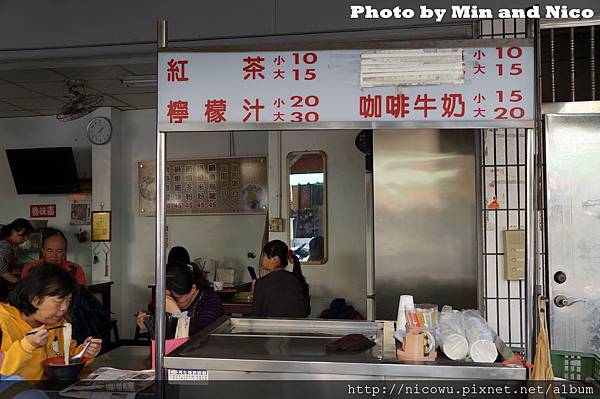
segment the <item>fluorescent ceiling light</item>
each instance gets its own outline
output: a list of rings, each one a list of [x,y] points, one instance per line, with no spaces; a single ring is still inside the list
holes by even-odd
[[[135,76],[123,76],[118,78],[122,84],[128,87],[153,87],[157,86],[157,75],[139,75]]]
[[[381,50],[361,54],[361,87],[408,86],[450,84],[463,84],[465,69],[462,49],[447,49],[425,50],[419,49],[417,50]]]

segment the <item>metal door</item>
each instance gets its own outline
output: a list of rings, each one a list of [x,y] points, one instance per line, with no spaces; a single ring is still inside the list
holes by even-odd
[[[548,255],[551,302],[550,325],[553,349],[573,351],[600,353],[600,114],[551,114],[546,116],[546,149],[548,200]]]

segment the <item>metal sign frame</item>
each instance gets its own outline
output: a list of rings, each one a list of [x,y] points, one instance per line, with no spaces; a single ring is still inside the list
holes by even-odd
[[[248,124],[236,122],[212,123],[189,122],[177,123],[160,123],[157,129],[167,132],[229,131],[308,130],[355,129],[373,129],[454,128],[482,129],[489,128],[534,128],[534,119],[527,120],[505,120],[459,121],[455,120],[441,121],[420,121],[414,120],[380,121],[326,122],[318,122],[278,123],[268,122]],[[294,51],[317,50],[349,50],[418,49],[492,47],[505,47],[510,46],[535,47],[532,39],[476,39],[472,40],[438,41],[395,42],[371,43],[357,43],[342,45],[323,45],[317,46],[311,45],[288,47],[290,46],[256,46],[240,48],[236,47],[211,47],[199,49],[173,48],[159,49],[159,53],[187,52],[194,53],[215,53],[249,51]]]
[[[537,186],[537,176],[535,172],[536,126],[536,119],[517,121],[465,121],[392,121],[285,123],[259,123],[255,124],[233,123],[210,124],[206,123],[159,123],[157,114],[156,161],[157,206],[156,211],[156,346],[155,360],[157,381],[164,380],[165,320],[165,281],[166,259],[165,253],[166,219],[165,189],[166,145],[167,134],[180,133],[222,131],[259,131],[351,129],[355,130],[366,129],[463,128],[474,129],[497,128],[527,128],[526,144],[527,148],[527,215],[527,244],[526,279],[528,288],[526,296],[527,331],[525,348],[529,358],[533,345],[534,331],[532,307],[533,301],[533,285],[535,281],[534,267],[535,251],[534,239],[537,226],[535,194]],[[487,46],[516,45],[537,47],[533,39],[497,39],[451,40],[365,43],[318,45],[271,46],[219,47],[208,47],[200,49],[176,48],[167,48],[167,23],[163,20],[158,22],[158,43],[157,62],[160,53],[171,52],[225,52],[257,50],[270,51],[291,50],[364,49],[393,49],[467,47],[481,47],[483,41]],[[537,93],[539,84],[537,78],[534,84],[534,93]],[[535,107],[537,111],[537,101]]]

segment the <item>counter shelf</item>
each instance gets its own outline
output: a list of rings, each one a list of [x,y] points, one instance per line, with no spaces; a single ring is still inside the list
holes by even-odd
[[[396,345],[394,337],[394,321],[337,321],[329,320],[237,318],[223,317],[163,359],[166,369],[209,370],[210,380],[255,378],[260,379],[338,379],[342,378],[389,379],[471,379],[498,380],[526,380],[526,368],[519,366],[504,366],[500,363],[488,364],[452,361],[441,357],[433,363],[403,362],[396,359]],[[363,334],[377,344],[370,349],[362,352],[326,352],[326,344],[351,333]]]

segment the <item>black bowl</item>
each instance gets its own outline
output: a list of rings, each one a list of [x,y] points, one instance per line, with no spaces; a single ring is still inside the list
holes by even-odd
[[[46,359],[42,363],[46,373],[49,379],[54,380],[76,380],[78,376],[83,369],[88,359],[83,359],[79,362],[67,365],[64,364],[64,357],[54,357]]]

